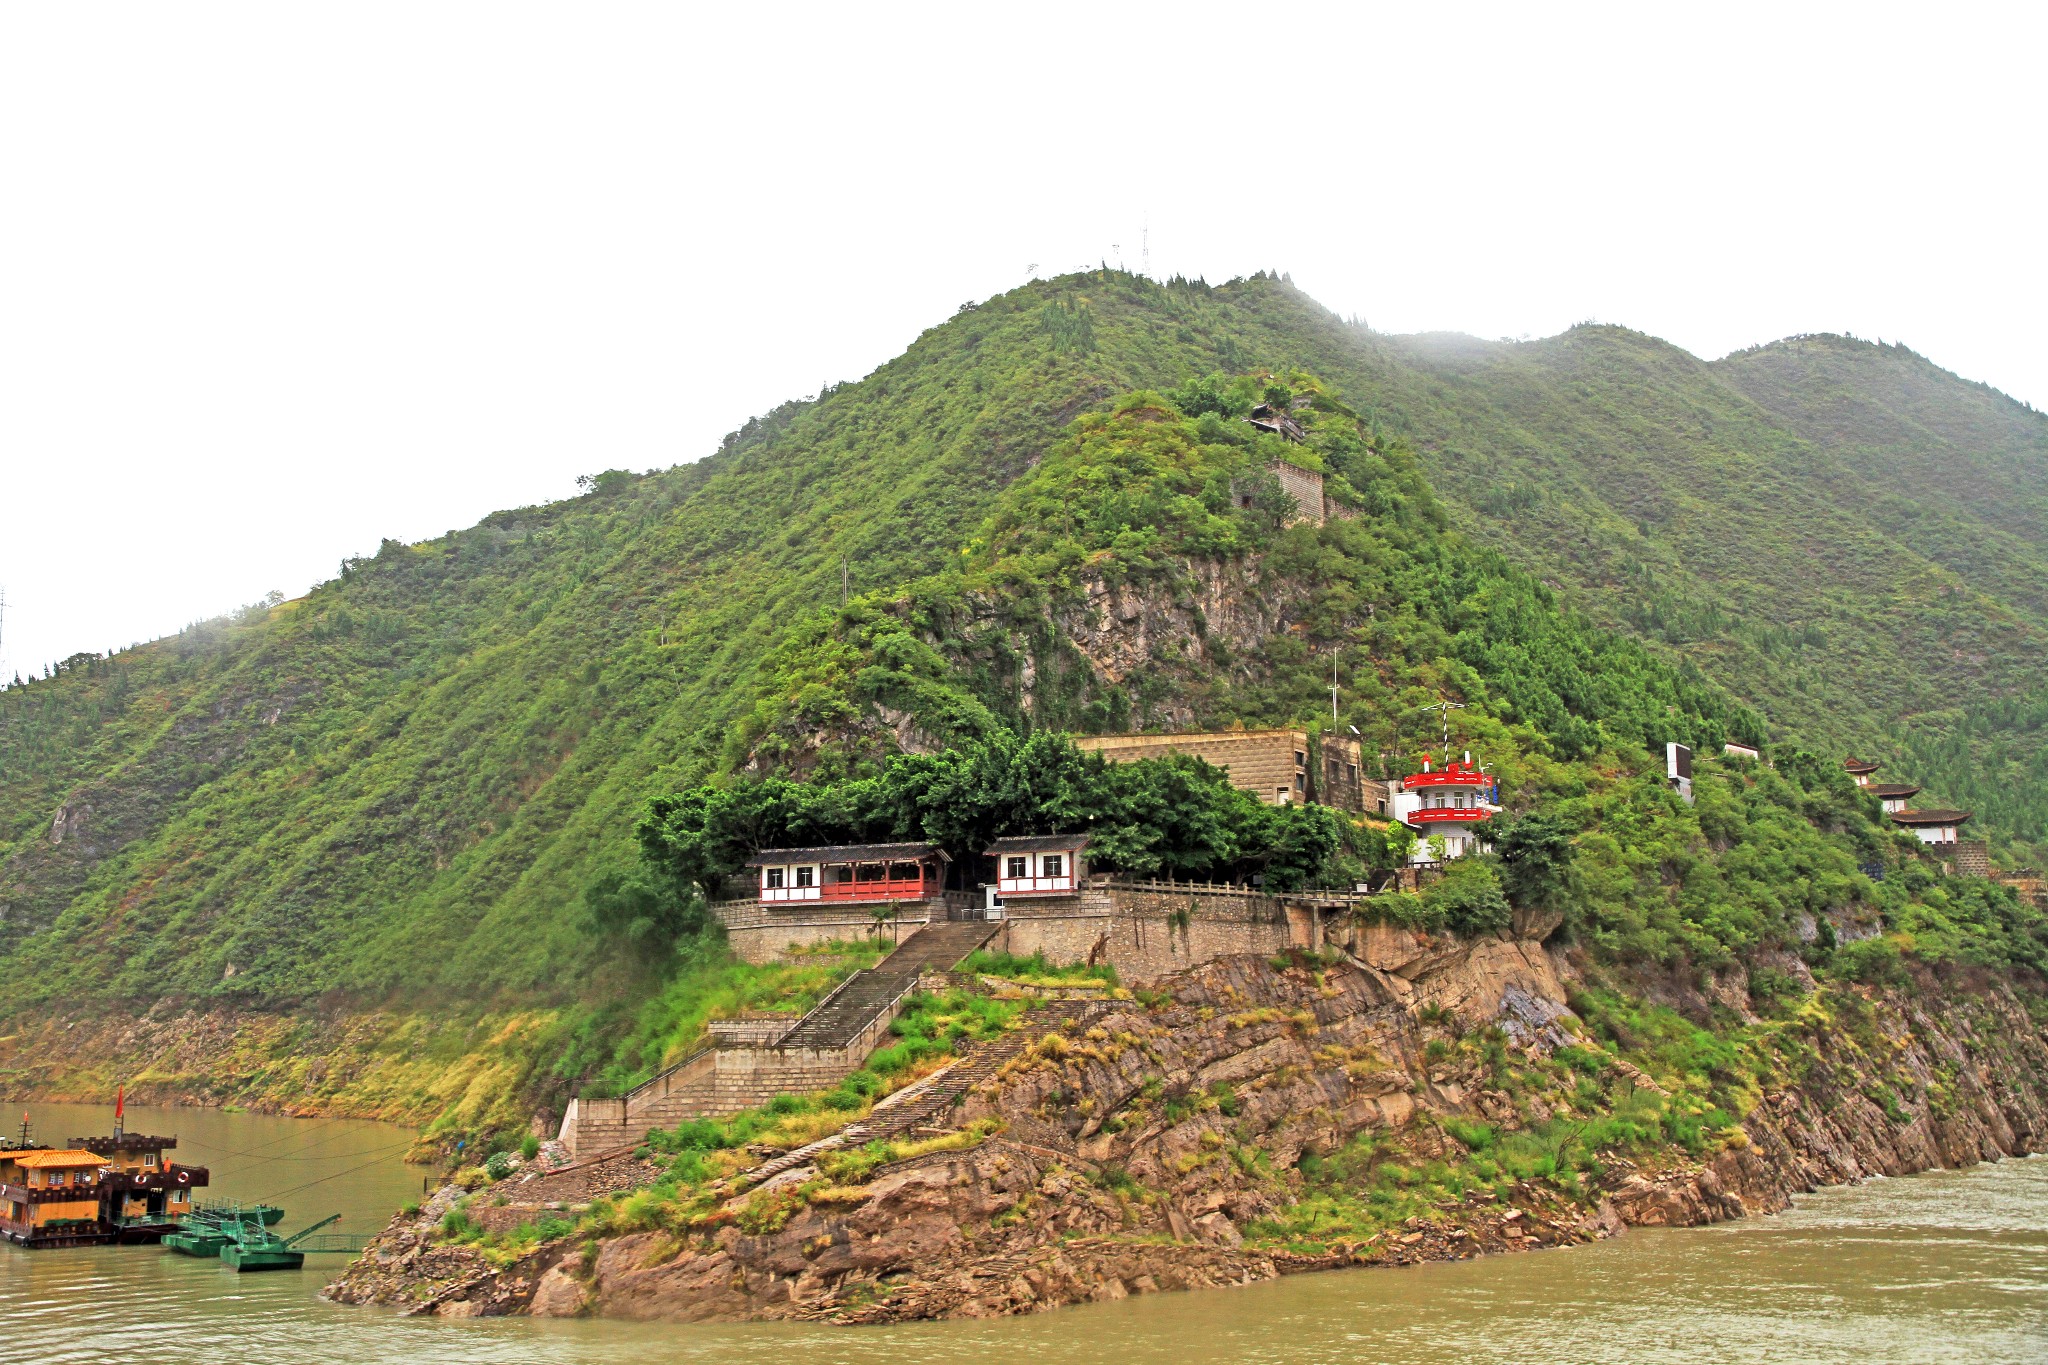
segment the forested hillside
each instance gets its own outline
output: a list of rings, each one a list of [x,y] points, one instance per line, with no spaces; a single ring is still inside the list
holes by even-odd
[[[1942,802],[1977,805],[1992,833],[2037,846],[2048,800],[2001,777],[2030,768],[2047,704],[2030,664],[2048,623],[2048,560],[2039,529],[2044,419],[1905,353],[1830,338],[1786,343],[1709,365],[1636,333],[1590,326],[1535,344],[1383,337],[1339,321],[1279,279],[1160,285],[1109,272],[1034,284],[965,310],[871,375],[750,422],[708,458],[656,474],[604,473],[569,502],[503,512],[432,543],[385,546],[313,592],[0,693],[0,982],[17,1012],[169,997],[278,1007],[316,999],[598,1001],[616,992],[617,955],[591,931],[585,889],[635,866],[634,826],[650,797],[725,771],[793,766],[843,776],[877,752],[1007,723],[1093,730],[1170,721],[1281,723],[1320,715],[1334,649],[1347,715],[1381,748],[1419,743],[1415,704],[1439,688],[1475,701],[1470,727],[1567,800],[1597,754],[1643,762],[1658,735],[1705,740],[1761,725],[1774,741],[1883,757]],[[1216,513],[1218,485],[1259,453],[1188,384],[1256,370],[1287,376],[1330,417],[1318,454],[1359,517],[1317,531]],[[1163,602],[1254,601],[1266,614],[1197,651],[1105,675],[1078,646],[1105,591],[1125,583]],[[1666,952],[1689,933],[1676,919],[1652,935]]]
[[[2048,789],[2035,782],[2048,707],[2036,661],[2048,636],[2048,560],[2040,520],[2048,468],[2048,418],[1900,350],[1839,338],[1792,339],[1708,365],[1665,344],[1612,327],[1581,327],[1538,343],[1482,343],[1469,338],[1396,338],[1384,348],[1400,367],[1376,387],[1390,417],[1424,449],[1436,486],[1471,532],[1560,584],[1607,621],[1683,652],[1765,714],[1775,737],[1888,760],[1886,776],[1927,784],[1925,803],[1972,807],[1987,831],[2037,848],[2048,823]]]

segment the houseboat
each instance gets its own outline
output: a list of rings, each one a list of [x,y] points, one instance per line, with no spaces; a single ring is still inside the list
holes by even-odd
[[[164,1154],[177,1146],[177,1138],[125,1133],[119,1114],[122,1107],[117,1101],[117,1118],[111,1136],[72,1138],[67,1148],[55,1149],[32,1140],[26,1118],[16,1138],[0,1141],[0,1236],[28,1247],[58,1247],[130,1242],[154,1243],[176,1228],[193,1207],[193,1192],[210,1184],[210,1174],[206,1167],[187,1166],[168,1160]]]
[[[29,1248],[101,1245],[116,1241],[115,1231],[102,1220],[102,1182],[107,1173],[105,1161],[91,1151],[17,1147],[0,1153],[0,1237]]]
[[[122,1242],[154,1242],[180,1226],[181,1220],[193,1210],[194,1191],[210,1184],[208,1168],[183,1165],[167,1158],[166,1153],[177,1147],[177,1138],[126,1133],[118,1123],[112,1136],[71,1138],[70,1147],[98,1155],[107,1165],[102,1185],[102,1217],[115,1231]]]

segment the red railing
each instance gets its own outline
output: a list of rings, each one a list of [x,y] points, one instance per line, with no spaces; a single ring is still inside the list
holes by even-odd
[[[1404,820],[1411,825],[1435,823],[1473,823],[1490,819],[1491,812],[1485,808],[1466,809],[1447,807],[1443,808],[1423,808],[1409,813]]]
[[[827,882],[820,889],[820,901],[832,901],[922,900],[929,894],[928,883],[921,879],[894,879],[844,882]]]

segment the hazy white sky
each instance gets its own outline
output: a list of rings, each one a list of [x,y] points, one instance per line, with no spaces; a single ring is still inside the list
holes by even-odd
[[[1544,335],[1587,317],[1639,327],[1707,356],[1791,333],[1828,330],[1905,342],[1956,371],[2048,406],[2048,274],[2042,262],[2043,23],[2039,6],[1228,6],[772,6],[432,4],[182,4],[0,6],[0,570],[8,673],[158,635],[278,589],[295,596],[386,536],[417,540],[506,507],[573,494],[576,474],[691,461],[753,413],[872,369],[964,301],[1106,258],[1134,267],[1149,223],[1152,272],[1227,277],[1277,267],[1325,303],[1382,329]]]

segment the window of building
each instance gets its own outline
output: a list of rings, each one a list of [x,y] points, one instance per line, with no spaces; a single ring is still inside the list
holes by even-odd
[[[1358,765],[1354,763],[1345,764],[1347,777],[1351,780],[1356,781],[1358,777]]]
[[[1028,875],[1028,859],[1022,856],[1012,856],[1007,859],[1007,877],[1014,879],[1023,878]]]
[[[890,881],[916,881],[921,879],[920,866],[914,863],[899,863],[890,865],[889,872]]]
[[[1049,878],[1056,878],[1063,876],[1063,857],[1059,854],[1046,854],[1041,857],[1042,875]]]
[[[1299,768],[1305,768],[1306,764],[1306,754],[1301,751],[1295,751],[1294,755],[1295,765]]]
[[[772,889],[779,889],[784,887],[786,869],[779,866],[772,866],[765,869],[765,887]]]
[[[143,1163],[146,1168],[154,1169],[158,1166],[159,1160],[159,1154],[153,1151],[144,1153]]]
[[[885,864],[861,864],[857,870],[857,880],[863,882],[872,882],[885,880],[887,869]]]
[[[799,866],[794,869],[795,877],[795,886],[799,888],[807,888],[815,885],[815,868],[808,866]]]

